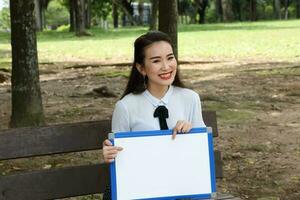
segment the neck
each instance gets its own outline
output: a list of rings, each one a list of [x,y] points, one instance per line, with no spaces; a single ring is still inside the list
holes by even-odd
[[[162,98],[165,94],[167,91],[169,87],[170,86],[165,86],[153,87],[152,85],[152,88],[150,84],[147,89],[148,89],[148,90],[151,94],[152,95],[157,98],[159,99],[163,99]]]

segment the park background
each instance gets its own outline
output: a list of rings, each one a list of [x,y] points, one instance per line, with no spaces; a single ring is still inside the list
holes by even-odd
[[[276,200],[281,199],[300,199],[300,125],[299,103],[300,89],[300,39],[299,0],[244,0],[240,1],[230,0],[181,0],[176,3],[178,17],[176,21],[169,19],[169,23],[176,23],[176,37],[178,37],[178,55],[182,77],[185,83],[200,94],[203,110],[217,110],[220,136],[215,140],[215,147],[223,153],[224,171],[224,178],[218,181],[218,191],[235,195],[244,199]],[[38,62],[39,79],[42,105],[42,120],[25,120],[25,124],[11,124],[13,107],[11,78],[13,66],[11,27],[9,1],[1,0],[0,20],[0,129],[6,129],[12,126],[27,126],[110,119],[115,102],[120,98],[130,72],[130,66],[133,60],[133,42],[135,38],[149,30],[160,29],[159,16],[152,10],[159,9],[156,1],[115,1],[78,0],[85,3],[85,9],[76,8],[76,3],[72,6],[69,1],[59,0],[41,0],[31,1],[40,9],[35,9],[32,27],[37,35],[37,57],[30,57]],[[36,158],[29,161],[20,160],[0,162],[0,173],[4,175],[26,170],[56,168],[67,165],[77,165],[101,161],[99,152],[50,157],[46,159]],[[96,199],[100,196],[94,195],[77,199]],[[15,112],[20,113],[22,109],[15,105]],[[171,9],[170,3],[164,10]],[[85,16],[80,19],[77,15]]]

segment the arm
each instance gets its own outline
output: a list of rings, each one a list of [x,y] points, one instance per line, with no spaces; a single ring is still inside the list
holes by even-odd
[[[112,119],[112,132],[130,131],[129,124],[129,116],[127,110],[121,101],[118,101],[116,104],[113,114]],[[104,161],[107,163],[113,162],[119,151],[123,150],[122,149],[121,147],[112,146],[112,142],[111,144],[110,140],[106,139],[103,143],[103,153]]]
[[[194,103],[193,104],[190,118],[192,123],[192,127],[206,127],[206,126],[203,120],[202,113],[201,102],[200,98],[198,94],[196,94],[194,99]]]

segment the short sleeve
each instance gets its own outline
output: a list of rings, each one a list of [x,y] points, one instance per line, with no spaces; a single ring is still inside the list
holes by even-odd
[[[115,106],[115,108],[112,117],[112,132],[117,132],[130,131],[129,120],[129,116],[128,111],[125,106],[121,101],[118,101]]]
[[[206,127],[206,126],[203,120],[202,113],[201,103],[199,95],[196,93],[194,97],[194,99],[191,112],[191,117],[192,127]]]

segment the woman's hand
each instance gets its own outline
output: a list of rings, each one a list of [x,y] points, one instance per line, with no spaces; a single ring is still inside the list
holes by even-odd
[[[122,150],[124,148],[120,147],[112,146],[112,142],[111,144],[110,140],[106,139],[103,143],[103,155],[105,163],[110,163],[114,161],[115,157],[116,157],[118,152]]]
[[[192,127],[192,123],[188,122],[189,121],[180,120],[178,121],[177,122],[177,123],[174,129],[173,130],[172,139],[176,139],[175,138],[178,132],[179,133],[186,133],[190,131]]]

